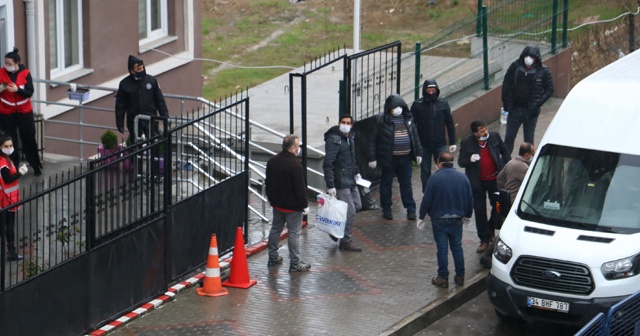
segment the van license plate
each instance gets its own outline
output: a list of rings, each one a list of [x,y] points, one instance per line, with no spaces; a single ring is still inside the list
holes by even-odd
[[[527,296],[527,305],[530,307],[541,309],[561,312],[566,313],[569,311],[570,304],[566,302],[545,299]]]

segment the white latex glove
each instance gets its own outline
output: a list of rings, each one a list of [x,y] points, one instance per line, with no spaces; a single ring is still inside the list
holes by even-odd
[[[470,161],[472,162],[476,162],[480,160],[480,155],[478,154],[473,154],[472,156],[471,154]]]
[[[422,157],[421,156],[417,156],[416,158],[416,162],[419,166],[420,165],[422,161]]]
[[[25,175],[28,171],[28,169],[26,165],[24,164],[20,166],[18,170],[20,174],[21,175]]]
[[[449,152],[453,153],[454,152],[457,150],[457,146],[455,145],[450,145],[449,148]]]
[[[419,230],[424,230],[426,227],[427,221],[423,220],[419,220],[421,221],[418,221],[416,225]]]
[[[327,190],[327,194],[330,196],[335,197],[337,192],[336,189],[337,188],[330,188]]]
[[[356,174],[354,177],[356,181],[360,180],[361,179],[361,175],[360,174]]]
[[[309,207],[307,207],[303,210],[303,214],[308,214],[309,212]]]
[[[374,169],[377,167],[377,161],[372,161],[368,163],[369,168]]]

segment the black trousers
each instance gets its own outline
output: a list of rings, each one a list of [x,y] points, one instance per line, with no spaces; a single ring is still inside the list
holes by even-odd
[[[0,128],[11,137],[14,143],[14,153],[10,156],[16,167],[19,167],[20,159],[20,151],[17,147],[18,131],[19,133],[22,150],[29,164],[36,172],[40,170],[42,166],[38,152],[38,147],[36,139],[36,131],[33,111],[26,113],[14,113],[10,115],[0,115]]]

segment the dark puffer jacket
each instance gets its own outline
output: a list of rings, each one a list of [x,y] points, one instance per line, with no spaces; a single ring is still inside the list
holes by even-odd
[[[369,141],[369,161],[377,161],[377,165],[381,167],[392,167],[395,126],[391,118],[391,110],[399,106],[403,108],[402,117],[404,118],[405,124],[409,132],[411,147],[410,157],[415,161],[417,156],[423,157],[422,147],[420,143],[418,133],[414,123],[413,118],[404,99],[400,95],[394,94],[385,99],[384,112],[375,116],[376,120],[376,126],[370,134]]]
[[[352,129],[347,136],[339,130],[339,126],[333,126],[324,134],[325,146],[325,156],[323,164],[323,169],[325,181],[328,188],[344,189],[356,186],[355,175],[359,173],[358,167],[356,163],[355,144],[355,134]]]
[[[439,98],[440,90],[435,80],[428,79],[424,82],[422,90],[423,97],[412,104],[411,108],[411,112],[414,118],[422,147],[437,147],[456,144],[455,126],[449,104],[445,99]],[[436,89],[435,97],[429,97],[426,92],[428,85],[434,85]],[[448,134],[449,142],[447,143],[445,128]]]
[[[514,107],[514,93],[517,86],[518,72],[520,72],[535,76],[533,82],[527,107],[529,116],[534,117],[538,116],[540,112],[540,107],[550,98],[554,91],[553,82],[552,77],[548,68],[542,64],[540,49],[534,45],[528,45],[523,50],[518,60],[514,61],[510,66],[505,75],[502,87],[502,96],[503,106],[506,111],[512,111]],[[530,70],[526,71],[524,60],[525,56],[532,56],[537,59]]]

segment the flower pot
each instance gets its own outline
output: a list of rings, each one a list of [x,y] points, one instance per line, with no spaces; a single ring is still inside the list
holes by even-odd
[[[116,149],[106,149],[101,143],[98,147],[99,156],[102,157],[106,157],[118,152],[123,148],[120,144]],[[112,164],[110,163],[115,161],[119,158],[115,156],[113,157],[108,159],[102,164],[106,165],[110,165],[110,169],[118,169],[119,164]]]

